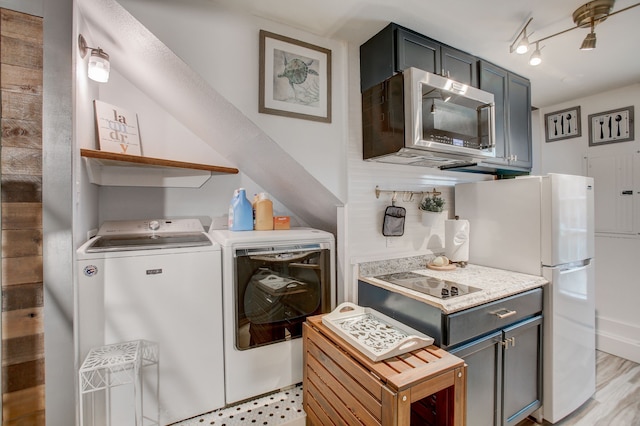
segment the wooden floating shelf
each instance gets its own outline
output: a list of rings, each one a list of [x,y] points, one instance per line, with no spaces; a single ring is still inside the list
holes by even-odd
[[[85,149],[81,149],[81,155],[85,160],[90,181],[95,184],[105,186],[142,186],[165,187],[201,187],[212,175],[235,174],[239,173],[238,169],[234,168],[170,160]]]

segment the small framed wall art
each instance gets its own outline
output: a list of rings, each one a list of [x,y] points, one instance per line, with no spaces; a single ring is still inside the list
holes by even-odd
[[[331,122],[331,51],[327,49],[287,37],[261,30],[260,34],[259,71],[259,112],[264,113],[329,123]]]
[[[98,100],[94,100],[94,105],[96,120],[96,131],[99,144],[99,148],[101,151],[141,156],[141,144],[137,114],[124,109]]]
[[[581,114],[580,106],[576,106],[559,111],[545,114],[545,138],[546,142],[550,142],[577,137],[581,136]]]
[[[607,111],[589,115],[589,146],[595,146],[634,140],[634,106],[629,106],[620,109]]]

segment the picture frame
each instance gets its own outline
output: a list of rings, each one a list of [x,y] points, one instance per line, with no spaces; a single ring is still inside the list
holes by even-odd
[[[607,144],[616,143],[634,140],[634,106],[619,108],[620,109],[611,110],[589,115],[588,117],[589,123],[589,146],[597,146]]]
[[[263,113],[327,123],[331,123],[331,50],[260,29],[259,76],[259,112]]]
[[[96,134],[98,141],[99,148],[101,151],[140,156],[142,155],[138,118],[137,114],[120,107],[109,104],[98,100],[94,100]]]
[[[545,114],[545,142],[551,142],[573,138],[581,137],[581,112],[580,105],[566,109],[557,111],[551,113]]]

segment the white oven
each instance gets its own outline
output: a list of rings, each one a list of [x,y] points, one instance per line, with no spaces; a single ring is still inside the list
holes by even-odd
[[[288,230],[234,232],[226,230],[211,230],[210,234],[222,249],[225,376],[225,394],[226,404],[244,400],[302,382],[303,374],[303,355],[301,334],[302,324],[307,316],[330,312],[335,306],[335,267],[334,252],[335,242],[332,234],[318,230],[306,228],[295,228]]]

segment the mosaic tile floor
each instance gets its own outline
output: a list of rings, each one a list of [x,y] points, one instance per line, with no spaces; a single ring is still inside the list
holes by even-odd
[[[225,426],[258,425],[266,426],[285,425],[290,426],[305,425],[305,417],[302,399],[303,395],[301,383],[293,388],[268,395],[233,406],[221,409],[174,424],[173,426],[202,426],[206,425]]]

